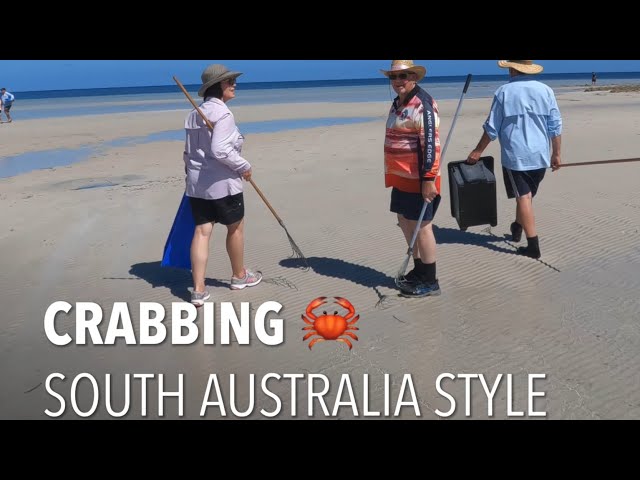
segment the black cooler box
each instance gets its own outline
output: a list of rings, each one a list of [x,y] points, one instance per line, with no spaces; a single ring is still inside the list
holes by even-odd
[[[483,157],[474,165],[468,165],[465,161],[449,162],[448,167],[451,213],[456,219],[460,229],[464,231],[469,227],[488,224],[492,226],[497,226],[497,212],[496,181],[494,173],[494,157]]]

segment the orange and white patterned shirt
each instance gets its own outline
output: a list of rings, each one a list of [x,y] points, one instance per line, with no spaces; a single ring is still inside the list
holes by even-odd
[[[385,187],[394,187],[404,192],[417,193],[421,192],[422,181],[435,181],[438,192],[440,192],[440,161],[441,149],[439,135],[439,115],[436,101],[424,90],[417,85],[410,94],[404,105],[400,105],[399,98],[394,99],[387,121],[384,149]]]

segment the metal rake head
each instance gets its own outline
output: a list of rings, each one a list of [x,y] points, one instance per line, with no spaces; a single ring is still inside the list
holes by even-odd
[[[289,241],[291,247],[293,252],[292,258],[300,258],[304,265],[303,269],[307,271],[310,267],[306,258],[289,233],[285,227],[285,231]]]
[[[397,273],[395,279],[396,286],[400,287],[400,282],[404,279],[406,270],[408,266],[411,255],[407,255],[405,258],[403,263]]]

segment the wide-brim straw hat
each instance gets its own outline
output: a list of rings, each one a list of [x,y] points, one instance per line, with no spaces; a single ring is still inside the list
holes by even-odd
[[[201,76],[202,84],[198,92],[198,96],[203,97],[208,89],[215,84],[228,79],[236,78],[243,74],[240,72],[230,71],[227,67],[221,64],[214,64],[207,67],[203,72]]]
[[[416,73],[417,77],[416,83],[424,78],[427,71],[425,67],[418,65],[414,64],[413,60],[393,60],[391,64],[390,70],[380,70],[381,73],[387,77],[391,74],[395,74],[404,71],[409,70],[412,72]]]
[[[532,60],[502,60],[498,61],[499,68],[512,68],[522,73],[527,74],[537,74],[543,71],[543,67],[540,65],[534,64]]]

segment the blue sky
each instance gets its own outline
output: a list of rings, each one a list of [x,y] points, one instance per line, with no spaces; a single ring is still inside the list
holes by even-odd
[[[172,75],[176,76],[185,84],[196,84],[200,82],[200,73],[210,63],[223,63],[232,69],[244,72],[242,80],[246,82],[370,78],[379,76],[379,69],[388,67],[391,60],[92,60],[0,60],[0,84],[12,91],[23,91],[161,85],[172,84]],[[620,72],[640,72],[640,60],[536,60],[545,67],[545,73]],[[477,75],[497,75],[505,72],[497,67],[495,60],[415,60],[427,67],[429,76],[463,75],[470,73]]]

